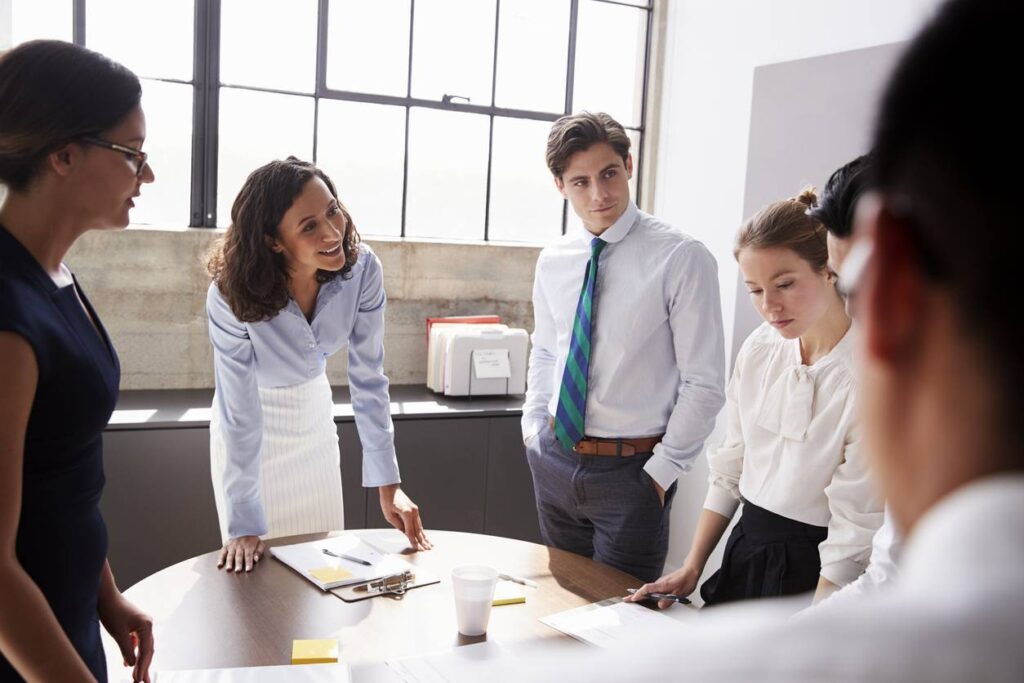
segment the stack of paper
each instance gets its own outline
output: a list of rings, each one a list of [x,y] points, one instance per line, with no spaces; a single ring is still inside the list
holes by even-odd
[[[351,683],[349,666],[341,664],[320,664],[316,665],[286,666],[271,666],[244,668],[162,671],[155,674],[154,683]]]
[[[274,557],[286,564],[324,591],[341,586],[369,581],[414,569],[411,564],[395,556],[384,555],[355,535],[347,534],[317,541],[270,548]],[[348,558],[357,558],[370,564],[363,564],[355,559]]]

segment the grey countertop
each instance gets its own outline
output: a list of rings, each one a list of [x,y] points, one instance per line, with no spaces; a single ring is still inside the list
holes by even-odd
[[[134,390],[121,392],[116,409],[108,425],[108,431],[208,427],[213,393],[213,389],[192,389],[188,390]],[[469,417],[512,416],[521,415],[523,396],[449,397],[432,392],[422,385],[396,385],[391,387],[391,413],[394,420]],[[335,422],[350,422],[354,420],[348,387],[333,387]]]

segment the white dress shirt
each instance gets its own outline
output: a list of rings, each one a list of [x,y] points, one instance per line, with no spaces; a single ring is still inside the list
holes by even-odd
[[[764,600],[723,606],[693,615],[691,635],[687,639],[624,641],[616,647],[583,656],[572,653],[538,662],[538,681],[584,680],[595,683],[627,681],[696,681],[718,683],[878,682],[962,683],[966,681],[1019,683],[1024,677],[1024,570],[1024,474],[1004,474],[965,484],[933,506],[917,524],[904,549],[899,582],[892,589],[828,610],[813,611],[801,619],[787,620],[788,600]]]
[[[827,539],[820,544],[821,575],[839,587],[850,583],[864,571],[870,557],[872,539],[883,519],[883,505],[870,480],[855,419],[855,396],[852,369],[852,328],[827,355],[810,366],[802,364],[799,339],[786,340],[765,322],[749,336],[740,351],[727,391],[727,422],[725,439],[721,446],[709,450],[710,485],[704,507],[731,519],[742,499],[787,518],[828,529]]]
[[[599,237],[608,243],[599,257],[591,335],[592,343],[584,430],[587,436],[633,438],[665,434],[644,469],[664,490],[691,468],[713,426],[724,399],[724,346],[716,261],[704,245],[638,209],[631,201],[623,215]],[[522,423],[524,440],[536,434],[555,413],[576,310],[594,235],[580,228],[544,249],[537,262],[533,299],[535,323]]]

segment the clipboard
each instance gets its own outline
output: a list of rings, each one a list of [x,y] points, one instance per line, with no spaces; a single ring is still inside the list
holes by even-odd
[[[397,600],[401,600],[407,591],[421,587],[440,583],[440,578],[416,566],[415,571],[407,571],[370,581],[338,587],[328,591],[337,597],[348,603],[356,602],[380,596],[384,596]]]

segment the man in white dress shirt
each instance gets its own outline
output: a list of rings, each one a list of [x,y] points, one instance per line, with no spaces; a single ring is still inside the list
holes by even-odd
[[[853,242],[854,222],[855,211],[860,198],[867,189],[872,165],[870,155],[862,155],[839,168],[829,177],[817,206],[808,212],[827,228],[827,243],[830,267],[836,274],[840,271]],[[902,545],[901,534],[896,530],[890,513],[887,509],[883,524],[874,535],[868,568],[856,579],[817,604],[831,608],[877,591],[889,588],[898,576],[898,560]],[[852,301],[848,298],[846,306],[851,307]],[[844,286],[840,280],[840,290]]]
[[[841,273],[853,290],[859,326],[860,390],[866,446],[897,526],[906,533],[899,582],[890,590],[788,622],[778,620],[769,605],[726,607],[699,617],[689,639],[631,644],[582,660],[548,661],[542,679],[594,681],[1024,681],[1024,448],[1024,411],[1020,391],[1024,383],[1024,320],[1008,297],[1018,288],[1020,252],[1010,247],[1019,237],[1018,175],[999,171],[1021,146],[1022,130],[1013,86],[1024,5],[1002,0],[955,0],[945,5],[904,54],[885,92],[875,130],[875,191],[860,201],[856,242]]]
[[[547,544],[592,558],[648,581],[660,576],[667,553],[669,514],[676,479],[692,467],[724,401],[724,346],[716,262],[704,245],[638,209],[630,198],[628,183],[633,170],[629,138],[621,125],[605,114],[583,113],[556,120],[548,139],[547,160],[556,186],[583,222],[583,230],[572,231],[542,251],[537,264],[533,298],[535,325],[522,423],[524,442],[533,476],[542,536]]]

